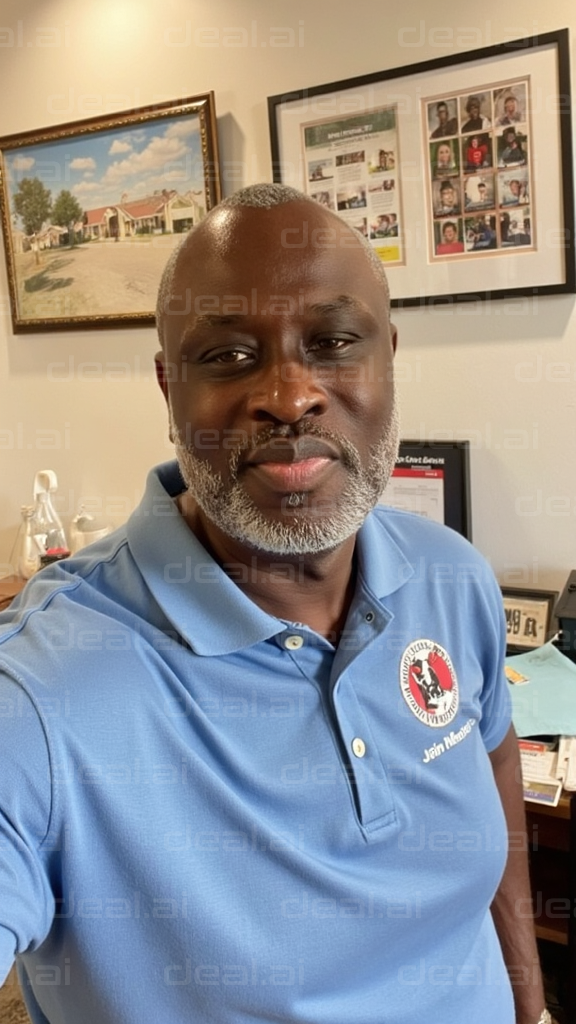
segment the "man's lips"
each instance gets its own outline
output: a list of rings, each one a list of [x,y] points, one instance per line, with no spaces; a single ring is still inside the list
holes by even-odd
[[[276,489],[283,491],[306,491],[316,484],[326,469],[339,460],[340,456],[337,450],[326,441],[312,437],[304,437],[294,442],[288,442],[283,439],[277,439],[249,452],[239,468],[246,470],[254,470],[259,476],[263,477]]]
[[[241,465],[258,465],[264,463],[291,464],[313,459],[327,459],[332,460],[340,458],[340,454],[336,447],[324,440],[311,436],[305,436],[293,441],[282,438],[275,438],[260,447],[249,450],[242,460]]]
[[[311,458],[292,463],[284,462],[280,463],[266,461],[248,465],[247,469],[252,470],[260,476],[265,478],[274,488],[283,492],[304,491],[309,490],[318,483],[323,471],[335,464],[335,460],[326,458]]]

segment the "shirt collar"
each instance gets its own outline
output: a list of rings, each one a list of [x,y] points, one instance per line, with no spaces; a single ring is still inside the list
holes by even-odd
[[[389,532],[386,525],[386,509],[378,504],[375,509],[368,515],[357,536],[357,548],[359,576],[367,590],[380,600],[394,593],[414,575],[414,568]]]
[[[197,654],[207,656],[228,654],[268,639],[285,630],[285,622],[260,609],[218,565],[196,538],[181,515],[173,499],[185,488],[176,461],[161,465],[150,472],[142,502],[129,519],[126,529],[129,548],[152,594],[173,626]],[[412,567],[387,531],[382,510],[370,514],[358,534],[357,546],[360,581],[364,590],[380,600],[400,588],[413,573]]]
[[[127,522],[127,536],[129,547],[148,586],[167,617],[196,653],[202,655],[221,655],[253,645],[275,635],[285,627],[276,617],[269,615],[252,602],[222,570],[199,542],[182,517],[173,499],[185,488],[176,462],[172,462],[158,467],[149,473],[143,500]]]

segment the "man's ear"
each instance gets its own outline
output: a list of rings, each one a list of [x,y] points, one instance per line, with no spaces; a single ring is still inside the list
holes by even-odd
[[[397,329],[395,325],[391,323],[390,325],[391,335],[391,342],[393,353],[396,354],[398,338],[398,333]]]
[[[170,408],[170,404],[168,386],[168,376],[166,370],[165,358],[162,350],[156,354],[154,358],[157,381],[164,396],[168,408]],[[172,432],[172,419],[169,415],[169,439],[173,444],[174,440]]]
[[[168,403],[168,382],[165,363],[164,353],[161,351],[156,354],[154,358],[157,381],[161,389],[165,399]]]

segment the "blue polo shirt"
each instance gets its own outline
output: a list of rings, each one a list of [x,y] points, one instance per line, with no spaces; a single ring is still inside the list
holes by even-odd
[[[485,562],[461,537],[422,518],[380,507],[371,513],[357,537],[358,581],[344,633],[337,648],[305,626],[276,619],[249,601],[238,585],[239,566],[223,572],[192,535],[171,498],[183,488],[175,463],[152,472],[143,501],[123,530],[36,577],[0,621],[0,978],[17,955],[34,1024],[257,1024],[407,1024],[514,1022],[511,992],[489,909],[506,861],[506,830],[487,755],[506,735],[511,720],[503,675],[504,633],[499,591]]]

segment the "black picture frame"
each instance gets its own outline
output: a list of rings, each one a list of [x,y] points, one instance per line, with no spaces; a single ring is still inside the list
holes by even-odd
[[[386,257],[393,307],[421,307],[498,299],[534,299],[541,296],[576,292],[576,265],[574,243],[574,205],[569,44],[568,28],[426,61],[268,97],[269,128],[274,181],[293,185],[312,194],[305,162],[312,152],[303,148],[304,129],[347,120],[352,128],[371,115],[394,106],[397,131],[396,154],[401,231],[401,251],[388,245]],[[491,173],[500,188],[494,210],[481,212],[487,228],[487,240],[466,240],[480,214],[469,215],[462,204],[463,176],[457,191],[458,209],[451,248],[442,235],[442,210],[428,210],[433,198],[422,170],[432,159],[423,110],[443,95],[454,96],[453,120],[460,116],[458,143],[464,142],[461,108],[464,94],[484,84],[492,91],[494,132]],[[509,184],[496,164],[503,151],[503,126],[496,131],[496,97],[501,85],[514,80],[533,85],[524,144],[529,137],[530,165],[530,205],[519,210],[517,233],[508,235],[510,224],[505,203],[516,201],[503,193]],[[498,252],[488,243],[491,229],[498,231]],[[336,188],[326,201],[337,207]],[[356,211],[348,217],[352,224],[361,223]],[[507,243],[512,238],[513,249],[504,247],[504,227]],[[538,156],[538,175],[534,163],[534,155]],[[361,205],[359,196],[350,205]]]
[[[419,505],[426,503],[423,474],[436,474],[431,481],[434,491],[430,497],[437,507],[434,517],[466,538],[472,541],[472,524],[470,494],[470,470],[469,459],[470,445],[468,440],[440,441],[402,440],[399,447],[399,454],[391,480],[380,500],[385,505],[426,514]],[[400,495],[395,485],[400,473],[413,474],[413,479],[404,477]]]

